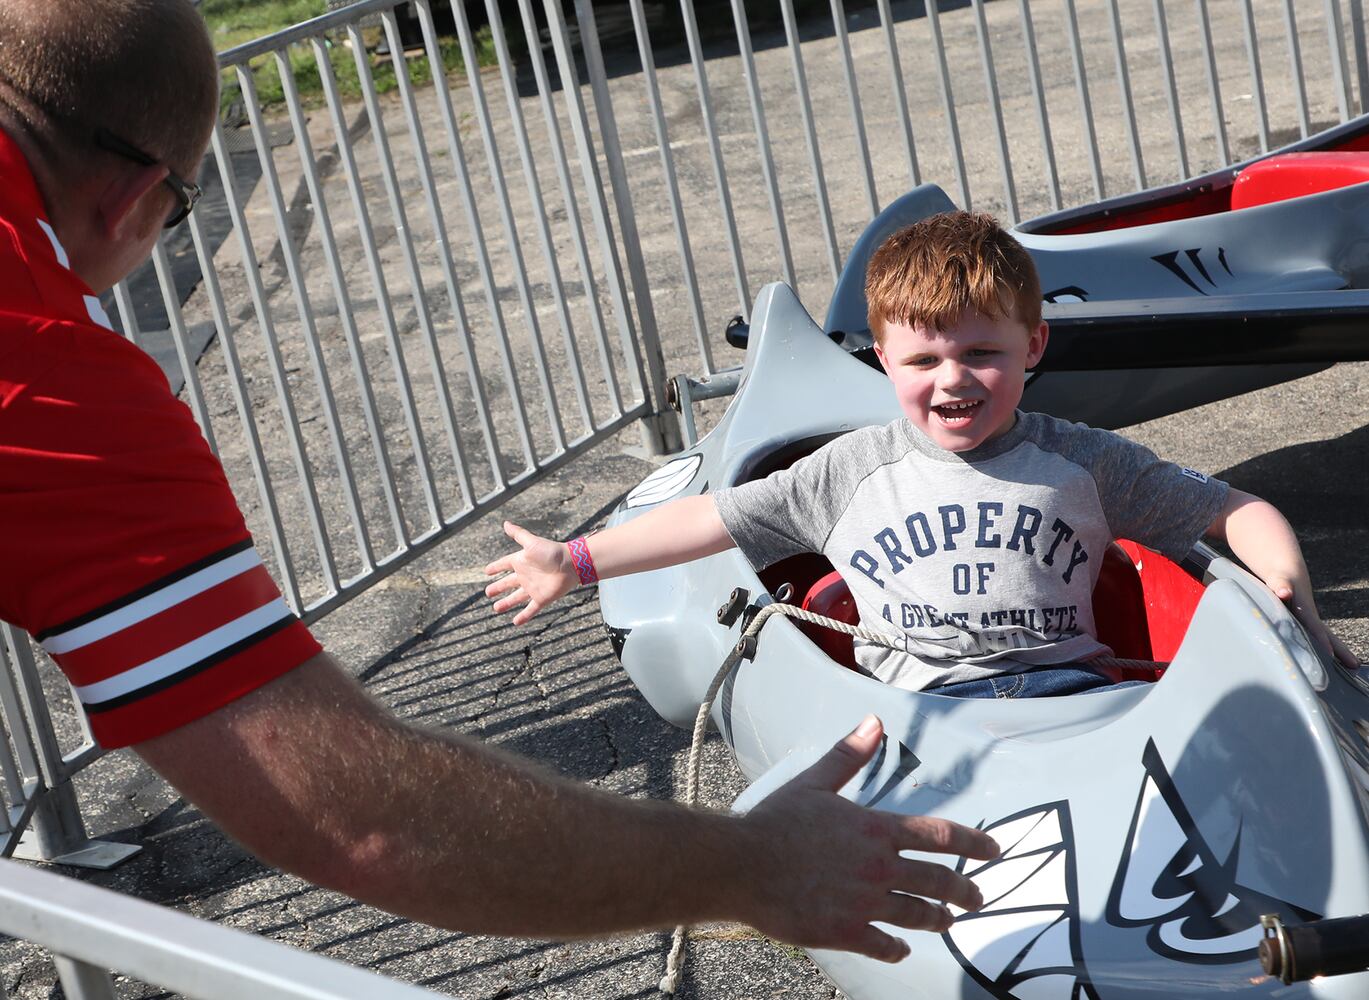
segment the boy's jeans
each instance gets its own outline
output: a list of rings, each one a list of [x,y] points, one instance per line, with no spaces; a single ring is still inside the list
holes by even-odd
[[[1148,682],[1137,680],[1114,683],[1107,677],[1085,666],[1076,663],[1057,666],[1046,666],[1016,673],[969,681],[928,689],[927,693],[957,697],[1010,699],[1061,696],[1101,690],[1116,690]]]

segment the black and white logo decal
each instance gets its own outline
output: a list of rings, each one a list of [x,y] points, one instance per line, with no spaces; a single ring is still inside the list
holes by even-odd
[[[657,504],[676,496],[690,484],[701,466],[703,459],[701,455],[696,454],[670,461],[652,473],[627,494],[623,507],[634,508]]]
[[[976,913],[957,912],[956,922],[941,936],[966,973],[999,1000],[1098,1000],[1081,958],[1078,894],[1068,802],[1060,801],[1016,814],[984,828],[1004,850],[1000,858],[986,863],[961,861],[957,869],[974,880],[985,899],[984,906]]]
[[[1206,287],[1217,288],[1217,282],[1213,278],[1202,258],[1203,248],[1190,248],[1156,255],[1151,258],[1197,293],[1204,295],[1210,294]],[[1227,261],[1225,247],[1218,247],[1217,261],[1228,276],[1233,274]]]
[[[1145,774],[1127,838],[1127,850],[1116,875],[1107,903],[1107,921],[1117,927],[1148,927],[1146,942],[1153,952],[1176,961],[1203,964],[1224,964],[1252,960],[1262,936],[1259,914],[1277,912],[1304,920],[1316,918],[1307,911],[1235,883],[1241,838],[1238,832],[1225,857],[1220,859],[1203,838],[1164,765],[1153,740],[1148,740],[1142,759]]]

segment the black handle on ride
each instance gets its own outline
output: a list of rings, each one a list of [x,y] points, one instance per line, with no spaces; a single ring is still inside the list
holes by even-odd
[[[1259,959],[1265,971],[1280,978],[1285,984],[1308,980],[1318,976],[1332,976],[1369,970],[1369,915],[1328,919],[1290,927],[1284,925],[1277,915],[1261,916],[1266,935],[1259,945]]]

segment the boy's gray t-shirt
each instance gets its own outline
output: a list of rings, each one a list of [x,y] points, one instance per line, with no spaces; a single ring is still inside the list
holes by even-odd
[[[967,453],[941,450],[906,419],[845,434],[783,471],[715,494],[717,509],[731,537],[754,566],[763,567],[801,551],[823,552],[845,579],[860,611],[862,626],[884,630],[896,649],[856,640],[857,664],[888,683],[916,690],[1109,653],[1096,637],[1091,597],[1106,547],[1116,537],[1128,538],[1178,561],[1188,552],[1226,503],[1227,484],[1159,459],[1148,449],[1113,433],[1035,413],[1022,413],[1007,434]]]

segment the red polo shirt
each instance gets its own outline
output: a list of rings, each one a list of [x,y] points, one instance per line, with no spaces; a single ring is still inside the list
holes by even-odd
[[[257,554],[229,486],[189,410],[171,394],[166,378],[152,359],[112,330],[96,296],[70,269],[66,253],[48,223],[39,191],[20,149],[0,130],[0,553],[0,618],[28,630],[58,662],[74,686],[100,744],[111,748],[147,740],[207,714],[297,666],[321,648],[288,608]]]

